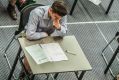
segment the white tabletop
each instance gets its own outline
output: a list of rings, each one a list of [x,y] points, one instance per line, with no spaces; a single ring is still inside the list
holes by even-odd
[[[89,62],[83,52],[76,39],[75,36],[66,36],[61,40],[55,42],[59,42],[59,43],[64,51],[67,50],[72,52],[76,54],[77,55],[68,54],[70,53],[65,53],[68,58],[68,60],[66,61],[52,62],[48,62],[43,64],[39,64],[39,65],[35,63],[35,62],[27,52],[26,53],[25,47],[31,45],[39,43],[45,43],[54,42],[53,38],[47,38],[40,40],[34,41],[30,41],[25,38],[19,38],[19,41],[24,52],[26,56],[30,66],[33,73],[33,74],[46,73],[60,72],[75,71],[84,71],[91,70],[92,68]]]

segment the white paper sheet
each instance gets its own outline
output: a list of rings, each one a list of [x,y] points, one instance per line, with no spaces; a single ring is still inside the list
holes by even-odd
[[[47,44],[41,44],[42,48],[43,48],[45,53],[48,57],[50,60],[51,61],[55,61],[68,60],[68,58],[67,57],[58,43],[49,43]]]
[[[26,47],[25,48],[27,51],[35,61],[37,64],[41,64],[47,62],[48,62],[47,56],[45,54],[43,50],[39,45],[40,44],[35,44],[37,45],[34,45]]]
[[[99,5],[101,2],[101,0],[88,0],[90,1],[96,5]]]
[[[51,61],[52,62],[53,61],[57,61],[68,60],[68,58],[67,57],[58,43],[50,43],[46,44],[39,44],[33,45],[26,47],[25,48],[27,52],[28,52],[38,65],[39,64],[40,64]]]

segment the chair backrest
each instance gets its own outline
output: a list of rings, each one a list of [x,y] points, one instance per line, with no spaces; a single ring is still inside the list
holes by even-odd
[[[35,8],[39,6],[45,6],[41,4],[31,4],[26,6],[21,10],[20,19],[20,21],[18,30],[19,31],[15,32],[15,35],[19,34],[22,30],[23,31],[25,26],[28,22],[29,16],[31,11]]]
[[[18,10],[20,11],[26,6],[30,4],[36,3],[36,1],[32,0],[25,0],[25,2],[21,3],[21,0],[16,0],[16,5]]]

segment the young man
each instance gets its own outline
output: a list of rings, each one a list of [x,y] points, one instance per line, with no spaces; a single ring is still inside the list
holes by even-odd
[[[59,1],[55,1],[52,5],[53,6],[42,6],[38,7],[35,9],[31,11],[28,23],[26,26],[26,35],[27,39],[32,40],[40,39],[44,37],[51,36],[62,36],[66,33],[67,29],[67,25],[66,24],[67,20],[66,16],[67,12],[67,10],[64,3]]]
[[[15,9],[16,0],[9,0],[9,3],[7,9],[9,15],[13,20],[17,20],[17,15]]]
[[[66,14],[67,16],[67,10],[64,3],[59,1],[55,1],[52,5],[53,6],[42,6],[38,7],[31,11],[30,15],[29,20],[25,28],[26,28],[26,38],[30,40],[35,40],[43,38],[49,36],[64,36],[67,30],[67,24],[66,26],[67,19]],[[26,68],[28,71],[29,72],[30,72],[30,68],[26,58],[24,60],[24,64]]]

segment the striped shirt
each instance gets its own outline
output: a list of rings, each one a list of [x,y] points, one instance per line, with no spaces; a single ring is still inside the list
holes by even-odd
[[[45,33],[49,32],[48,31],[53,33],[50,33],[50,36],[64,36],[67,30],[67,25],[66,24],[67,20],[67,16],[62,17],[61,21],[60,19],[61,30],[56,30],[58,29],[53,28],[53,20],[52,22],[51,18],[48,17],[48,9],[51,7],[49,6],[42,6],[38,7],[31,11],[27,25],[25,27],[26,31],[26,35],[27,39],[32,40],[39,39],[45,37],[46,37],[49,35]]]

